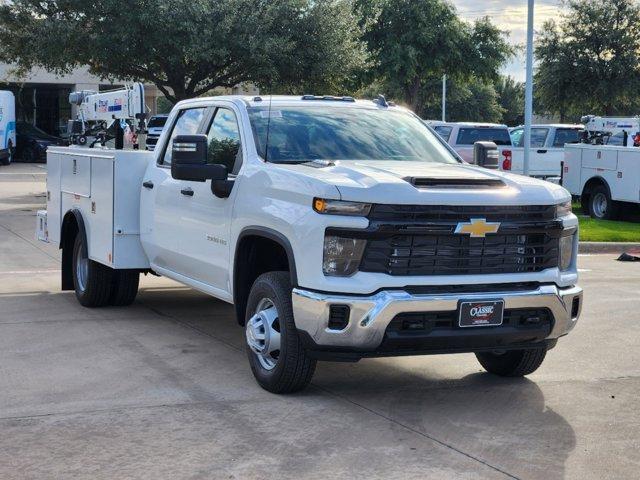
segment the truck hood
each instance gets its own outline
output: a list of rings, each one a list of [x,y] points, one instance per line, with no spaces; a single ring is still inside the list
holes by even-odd
[[[312,163],[280,166],[336,187],[342,200],[372,203],[390,204],[455,205],[545,205],[558,203],[570,200],[570,193],[560,186],[544,181],[522,176],[465,164],[445,164],[426,162],[402,161],[338,161],[331,165],[323,166]],[[496,186],[497,180],[503,184]]]

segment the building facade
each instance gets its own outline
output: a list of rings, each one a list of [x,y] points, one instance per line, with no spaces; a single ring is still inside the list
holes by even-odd
[[[69,93],[73,91],[86,90],[102,91],[120,87],[125,83],[109,83],[89,73],[86,68],[79,68],[66,75],[57,75],[41,69],[35,69],[31,71],[24,77],[20,77],[15,74],[13,65],[0,64],[0,90],[9,90],[14,93],[16,100],[16,118],[18,122],[27,122],[50,134],[59,136],[65,134],[68,120],[74,118],[76,114],[75,107],[69,104],[68,99]],[[156,113],[158,98],[160,94],[157,88],[151,84],[145,84],[145,101],[150,114]]]

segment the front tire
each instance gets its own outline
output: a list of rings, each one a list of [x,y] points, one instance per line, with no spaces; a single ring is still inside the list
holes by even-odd
[[[100,307],[109,304],[112,288],[112,284],[113,270],[106,266],[92,260],[88,258],[88,251],[84,237],[79,231],[74,242],[72,261],[73,280],[76,297],[81,305],[91,308]]]
[[[520,377],[531,374],[538,369],[544,360],[546,355],[547,349],[543,347],[534,349],[507,351],[503,353],[487,352],[480,352],[475,354],[479,362],[487,372],[500,376],[511,377]]]
[[[310,382],[316,368],[316,360],[309,357],[301,342],[295,327],[291,297],[291,286],[288,272],[268,272],[258,277],[251,288],[247,305],[245,320],[247,351],[250,365],[255,378],[261,387],[273,393],[290,393],[303,390]]]

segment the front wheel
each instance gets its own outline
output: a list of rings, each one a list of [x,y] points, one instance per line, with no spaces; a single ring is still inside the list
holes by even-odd
[[[294,321],[291,297],[291,286],[288,272],[268,272],[258,277],[251,289],[248,301],[245,320],[247,351],[251,369],[260,386],[273,393],[290,393],[304,389],[310,382],[315,370],[316,361],[308,356],[298,336]]]
[[[500,376],[511,377],[521,377],[532,373],[539,368],[545,358],[547,349],[543,347],[534,349],[506,351],[501,353],[495,352],[484,352],[476,353],[477,359],[487,372]]]

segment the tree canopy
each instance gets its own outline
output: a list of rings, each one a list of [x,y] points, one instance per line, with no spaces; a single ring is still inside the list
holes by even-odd
[[[634,111],[638,104],[636,93],[640,84],[640,6],[634,0],[603,0],[596,2],[589,0],[570,0],[565,3],[569,10],[561,16],[558,22],[552,21],[545,23],[539,35],[535,51],[538,64],[535,80],[537,101],[542,108],[551,113],[559,113],[563,120],[567,115],[578,116],[592,113],[606,115],[638,113]]]
[[[450,3],[443,0],[423,0],[419,2],[408,0],[357,0],[355,4],[368,48],[372,55],[374,64],[368,75],[379,80],[393,97],[406,104],[416,112],[423,115],[432,107],[434,87],[444,73],[459,87],[469,81],[469,88],[478,88],[481,81],[488,85],[498,78],[498,70],[513,53],[513,49],[507,42],[504,35],[486,17],[470,24],[459,18],[455,9]]]
[[[0,60],[15,64],[22,71],[38,66],[57,73],[68,73],[77,66],[86,65],[91,73],[106,79],[139,80],[153,83],[172,101],[198,96],[217,87],[232,87],[244,81],[287,91],[332,91],[354,82],[367,57],[350,3],[346,0],[160,0],[140,0],[132,2],[117,0],[13,0],[0,5]]]

